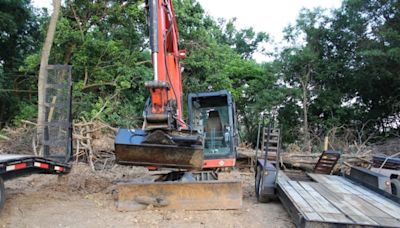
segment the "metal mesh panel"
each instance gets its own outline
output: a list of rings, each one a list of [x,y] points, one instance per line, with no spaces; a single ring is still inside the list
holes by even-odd
[[[46,118],[44,126],[44,142],[42,143],[44,146],[44,156],[50,158],[65,162],[69,160],[72,150],[72,130],[71,107],[71,91],[72,87],[71,72],[72,67],[68,65],[49,65],[47,69],[47,79],[45,95],[45,116]]]

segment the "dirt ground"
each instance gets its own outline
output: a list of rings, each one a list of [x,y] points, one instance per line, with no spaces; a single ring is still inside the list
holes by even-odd
[[[287,213],[279,202],[274,202],[267,204],[257,204],[253,191],[253,174],[246,172],[237,172],[232,174],[243,181],[243,207],[239,210],[216,210],[202,211],[166,210],[154,208],[131,212],[120,212],[115,209],[112,193],[113,185],[112,180],[116,178],[128,178],[145,171],[138,168],[119,168],[105,172],[93,172],[85,165],[81,164],[75,166],[69,175],[62,177],[42,175],[34,175],[6,182],[7,199],[5,207],[0,215],[0,227],[136,227],[249,227],[294,227]]]

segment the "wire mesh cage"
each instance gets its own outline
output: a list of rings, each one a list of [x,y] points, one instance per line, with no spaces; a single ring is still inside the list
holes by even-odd
[[[44,98],[45,111],[44,135],[42,144],[44,147],[44,156],[48,158],[54,159],[59,161],[66,162],[71,158],[72,152],[72,125],[71,108],[72,98],[72,78],[71,74],[72,70],[72,66],[68,65],[49,65],[47,68],[47,80],[45,88]]]

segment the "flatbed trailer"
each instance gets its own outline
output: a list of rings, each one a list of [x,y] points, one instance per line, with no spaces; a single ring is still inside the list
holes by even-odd
[[[33,174],[58,174],[60,175],[69,173],[71,166],[63,162],[60,162],[53,159],[45,158],[37,156],[29,155],[4,154],[0,154],[0,209],[4,206],[5,200],[5,192],[4,181],[10,180],[16,178]]]
[[[277,195],[281,202],[292,218],[297,227],[396,227],[400,227],[400,204],[393,201],[344,177],[331,175],[315,174],[307,174],[311,179],[307,181],[303,180],[299,181],[293,180],[286,175],[285,172],[279,171],[276,184]]]
[[[350,172],[349,178],[341,176],[330,175],[340,156],[339,152],[331,151],[324,151],[321,155],[313,170],[314,173],[307,173],[301,170],[287,169],[280,169],[279,137],[279,129],[273,129],[270,124],[269,128],[264,128],[262,134],[262,148],[259,158],[256,152],[255,181],[255,191],[258,202],[267,202],[275,198],[279,199],[295,223],[296,227],[400,227],[400,199],[390,194],[381,194],[386,192],[377,188],[370,188],[364,187],[363,182],[370,184],[381,185],[387,185],[386,181],[375,175],[364,173],[364,175],[355,175],[356,173]],[[269,148],[277,148],[277,156],[275,161],[268,160]],[[363,181],[355,181],[358,179],[363,179]],[[257,140],[259,143],[260,133]],[[261,128],[259,124],[259,133]]]

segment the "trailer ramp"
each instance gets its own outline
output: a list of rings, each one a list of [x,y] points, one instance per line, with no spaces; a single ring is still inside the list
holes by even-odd
[[[282,203],[293,219],[297,227],[400,227],[400,205],[368,189],[362,187],[342,177],[329,175],[315,174],[307,174],[316,182],[298,181],[294,181],[287,177],[283,172],[278,173],[277,188],[278,196]]]

